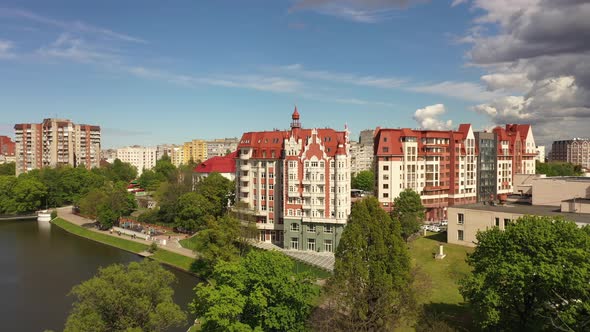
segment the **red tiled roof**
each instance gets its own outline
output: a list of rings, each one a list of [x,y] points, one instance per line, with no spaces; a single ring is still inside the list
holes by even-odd
[[[235,151],[223,157],[217,156],[209,159],[201,163],[195,167],[194,172],[199,173],[210,173],[214,172],[223,173],[235,173],[236,167],[235,159],[237,156],[237,151]]]

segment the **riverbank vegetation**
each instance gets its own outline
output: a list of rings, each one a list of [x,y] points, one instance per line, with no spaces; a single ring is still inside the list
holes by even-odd
[[[139,263],[133,262],[126,266],[118,264],[99,269],[98,274],[94,277],[74,287],[71,292],[75,299],[72,311],[67,319],[65,328],[65,332],[92,331],[98,332],[117,331],[165,331],[171,328],[185,326],[187,319],[187,315],[172,299],[174,292],[171,286],[175,281],[174,275],[156,263],[145,260]]]

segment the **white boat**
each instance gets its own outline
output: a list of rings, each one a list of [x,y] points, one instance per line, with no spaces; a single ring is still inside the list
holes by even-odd
[[[38,211],[37,216],[37,220],[41,222],[50,222],[51,220],[51,211],[47,210],[41,210],[43,211]]]

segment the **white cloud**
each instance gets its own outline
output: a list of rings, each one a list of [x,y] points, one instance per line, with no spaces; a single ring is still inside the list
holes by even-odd
[[[46,25],[57,27],[71,33],[85,33],[95,35],[107,39],[117,40],[136,43],[145,43],[147,42],[143,39],[96,26],[79,21],[74,21],[72,22],[59,20],[43,16],[30,11],[20,9],[8,8],[0,8],[0,16],[24,19]]]
[[[275,68],[280,71],[289,74],[308,79],[314,79],[328,81],[336,83],[343,83],[361,86],[373,87],[387,89],[398,88],[406,81],[402,79],[393,77],[381,77],[366,75],[359,75],[347,73],[339,73],[321,70],[309,70],[300,64],[292,64],[286,66]]]
[[[452,4],[450,5],[453,7],[457,6],[461,4],[466,3],[469,1],[467,0],[453,0]]]
[[[427,93],[455,98],[463,100],[479,102],[490,100],[492,98],[501,96],[501,93],[486,90],[482,85],[470,82],[466,82],[444,81],[444,82],[406,87],[407,90],[416,92]]]
[[[0,38],[0,59],[10,59],[15,57],[15,55],[12,51],[14,47],[14,43],[12,41],[6,40],[1,40]]]
[[[446,112],[445,106],[442,104],[436,104],[434,105],[426,106],[425,108],[419,109],[415,111],[413,118],[419,125],[421,128],[431,130],[448,130],[452,129],[453,125],[451,120],[444,121],[437,118]]]
[[[529,90],[532,86],[532,82],[527,77],[526,73],[520,72],[501,72],[484,75],[480,78],[487,86],[488,90],[493,91],[501,90],[502,91],[511,91],[524,93]]]
[[[320,14],[333,16],[360,23],[375,23],[389,19],[395,15],[395,11],[405,8],[414,3],[423,1],[417,0],[299,0],[290,8],[289,12],[302,11],[313,11]]]
[[[74,37],[67,33],[63,33],[52,43],[48,46],[41,47],[37,50],[37,54],[46,58],[57,58],[70,60],[83,63],[96,62],[107,64],[117,62],[118,55],[110,51],[102,49],[96,45],[90,44],[83,39]]]

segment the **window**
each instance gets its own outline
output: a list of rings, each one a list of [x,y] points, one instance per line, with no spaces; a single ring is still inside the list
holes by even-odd
[[[315,243],[315,239],[308,239],[307,242],[307,249],[310,251],[315,251],[316,249]]]
[[[504,228],[505,228],[510,224],[511,220],[509,219],[504,219]]]
[[[331,225],[328,225],[324,226],[324,233],[329,233],[329,234],[333,233],[333,227]]]
[[[298,243],[298,241],[299,243],[298,238],[291,238],[291,249],[293,249],[298,250],[299,248]]]
[[[389,152],[389,148],[387,147],[383,147],[382,149],[383,153],[388,153]]]
[[[464,215],[463,213],[459,213],[458,216],[458,224],[464,224]]]
[[[383,183],[383,189],[388,189],[389,188],[389,184],[385,183],[384,185]]]
[[[274,184],[270,184],[269,186],[269,190],[274,190]]]
[[[495,225],[496,227],[500,227],[500,218],[496,217],[495,220]]]
[[[327,252],[332,252],[333,250],[332,240],[324,240],[324,251]]]
[[[299,224],[295,223],[292,223],[290,229],[292,230],[290,231],[297,232],[299,231]]]
[[[464,231],[462,230],[458,230],[457,233],[457,239],[460,241],[464,241]]]
[[[387,193],[383,193],[383,198],[389,198],[389,194]]]
[[[308,225],[307,228],[307,232],[314,233],[316,232],[316,226],[314,225]]]
[[[388,171],[389,169],[389,165],[384,165],[383,168],[384,171]]]

